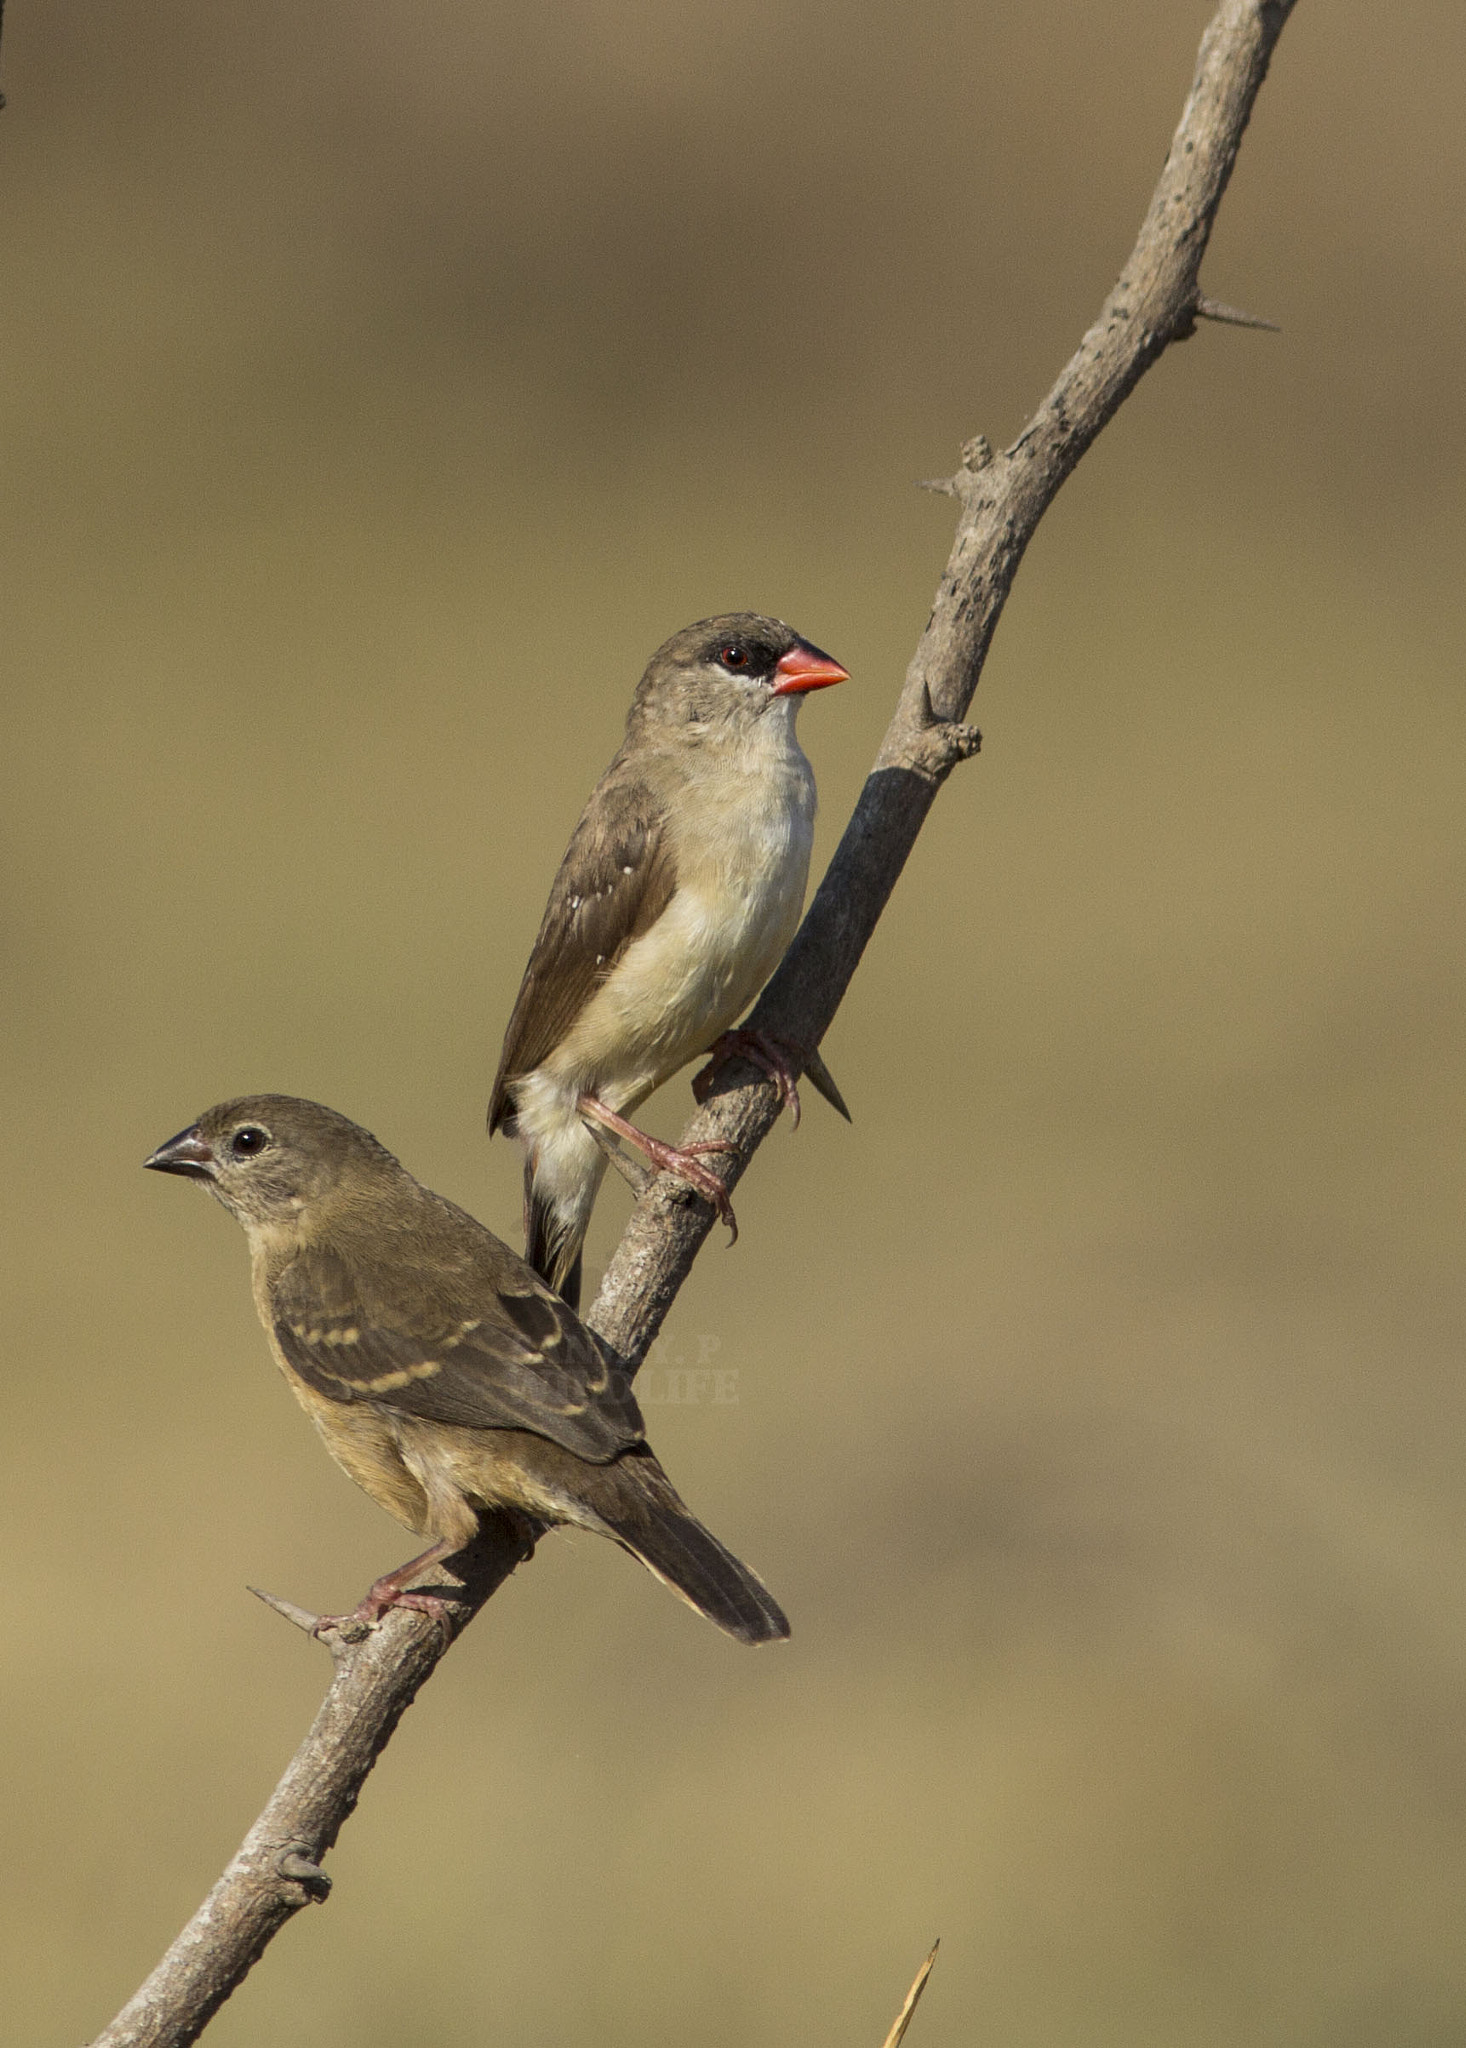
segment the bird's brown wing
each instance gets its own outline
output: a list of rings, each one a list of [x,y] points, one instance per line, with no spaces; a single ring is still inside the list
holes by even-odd
[[[669,847],[664,804],[638,775],[617,759],[593,793],[560,865],[507,1029],[489,1108],[490,1132],[512,1121],[512,1082],[536,1069],[562,1039],[630,944],[657,923],[670,901],[676,886],[675,863]]]
[[[340,1403],[371,1402],[426,1420],[478,1428],[513,1428],[531,1431],[592,1462],[605,1463],[644,1439],[643,1422],[628,1380],[579,1321],[517,1258],[474,1225],[504,1266],[491,1287],[460,1263],[445,1289],[417,1262],[387,1269],[377,1256],[369,1277],[336,1247],[306,1247],[276,1279],[271,1291],[274,1336],[287,1363],[315,1392]],[[482,1266],[483,1252],[466,1263]]]

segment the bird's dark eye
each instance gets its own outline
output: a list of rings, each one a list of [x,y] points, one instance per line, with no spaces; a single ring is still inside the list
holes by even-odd
[[[719,659],[723,666],[732,671],[742,671],[750,665],[750,653],[746,646],[738,642],[733,642],[726,645],[720,650]]]
[[[235,1132],[230,1143],[231,1153],[237,1158],[251,1158],[263,1151],[270,1142],[269,1133],[259,1126],[245,1125]]]

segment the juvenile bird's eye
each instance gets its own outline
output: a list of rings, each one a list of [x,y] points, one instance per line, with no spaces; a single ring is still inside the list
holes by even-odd
[[[733,642],[723,647],[720,651],[719,660],[725,668],[735,671],[744,669],[749,666],[750,658],[748,649],[741,643]]]
[[[230,1148],[233,1155],[238,1158],[249,1158],[257,1155],[269,1145],[270,1139],[268,1132],[257,1126],[247,1125],[240,1128],[232,1138]]]

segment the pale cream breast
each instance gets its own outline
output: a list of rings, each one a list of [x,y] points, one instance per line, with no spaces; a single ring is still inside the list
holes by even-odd
[[[704,746],[688,756],[668,817],[678,876],[675,896],[657,923],[629,948],[545,1067],[571,1087],[591,1090],[618,1108],[633,1105],[698,1055],[744,1014],[786,950],[801,917],[812,846],[816,794],[812,772],[781,705],[735,746]]]

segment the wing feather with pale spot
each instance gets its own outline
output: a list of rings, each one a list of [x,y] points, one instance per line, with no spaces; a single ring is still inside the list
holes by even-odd
[[[489,1108],[490,1132],[513,1121],[513,1081],[534,1071],[561,1041],[632,942],[651,928],[663,914],[675,891],[676,871],[666,832],[665,806],[635,770],[619,756],[593,793],[560,865],[507,1029]]]
[[[271,1289],[274,1336],[289,1366],[318,1394],[342,1403],[368,1402],[430,1421],[479,1428],[512,1428],[530,1431],[591,1462],[606,1463],[645,1439],[642,1419],[629,1381],[575,1316],[512,1253],[463,1212],[440,1203],[472,1229],[473,1237],[458,1236],[457,1256],[424,1264],[421,1243],[404,1245],[402,1258],[385,1257],[378,1241],[359,1259],[335,1245],[306,1246],[277,1277]]]

